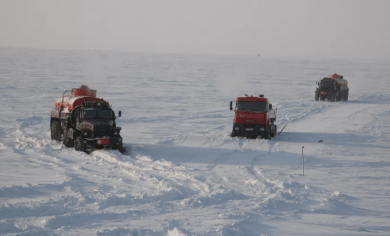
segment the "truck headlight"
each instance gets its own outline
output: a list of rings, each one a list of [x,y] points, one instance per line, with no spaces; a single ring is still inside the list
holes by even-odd
[[[118,132],[116,131],[115,130],[114,135],[118,135]]]
[[[235,127],[236,132],[238,129],[239,131],[239,127]]]
[[[260,128],[260,131],[264,131],[264,128]]]
[[[122,138],[117,139],[119,140],[120,143],[122,140]]]

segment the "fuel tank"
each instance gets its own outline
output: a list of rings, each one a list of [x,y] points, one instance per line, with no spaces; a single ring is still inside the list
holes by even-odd
[[[87,102],[99,102],[104,101],[104,100],[100,98],[96,98],[96,90],[93,90],[88,87],[89,86],[83,85],[79,88],[73,88],[71,91],[71,95],[65,95],[66,90],[63,95],[56,99],[54,104],[56,109],[60,109],[62,106],[63,112],[70,112],[76,107],[82,105],[82,103]]]

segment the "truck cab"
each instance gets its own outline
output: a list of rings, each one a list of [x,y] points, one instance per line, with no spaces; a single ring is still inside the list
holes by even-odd
[[[235,113],[233,121],[233,129],[231,135],[233,137],[239,136],[240,137],[256,138],[260,136],[261,138],[270,139],[276,135],[277,130],[277,126],[275,125],[276,117],[276,112],[272,108],[272,104],[269,103],[268,99],[261,94],[257,97],[252,96],[238,97],[235,102],[235,106],[234,109]],[[233,110],[233,103],[231,100],[230,105],[230,110]]]
[[[81,134],[81,139],[85,144],[87,148],[99,149],[103,148],[112,149],[120,149],[122,146],[122,139],[120,135],[121,127],[116,127],[116,117],[114,112],[105,101],[100,102],[85,102],[80,106],[74,109],[71,115],[71,119],[75,122],[70,122],[73,124],[76,131]],[[77,137],[72,137],[76,140],[79,138]],[[118,116],[121,115],[120,111]],[[77,141],[75,145],[78,145]],[[75,148],[83,149],[79,147]]]

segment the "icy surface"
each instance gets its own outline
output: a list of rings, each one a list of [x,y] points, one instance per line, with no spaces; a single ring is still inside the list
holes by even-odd
[[[0,235],[130,235],[134,236],[241,235],[390,235],[390,123],[390,63],[386,61],[360,60],[336,60],[246,57],[166,54],[138,54],[92,51],[63,51],[2,48],[0,52],[0,162]],[[89,155],[78,152],[50,139],[49,116],[55,100],[64,91],[82,84],[97,90],[97,96],[107,99],[116,111],[121,110],[123,115],[118,121],[125,144],[131,151],[127,156],[115,151],[95,151]],[[229,101],[245,94],[265,94],[277,110],[278,130],[287,125],[282,134],[271,140],[251,140],[228,137],[232,127],[233,112],[229,110]],[[341,74],[349,81],[350,95],[348,102],[314,102],[315,81],[333,73]],[[302,145],[305,153],[305,175],[302,177]]]

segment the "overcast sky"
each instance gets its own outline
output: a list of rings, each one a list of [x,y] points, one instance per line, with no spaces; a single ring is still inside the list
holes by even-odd
[[[27,47],[73,49],[93,49],[121,51],[226,54],[240,54],[279,57],[358,58],[367,58],[390,59],[390,0],[245,0],[136,0],[0,0],[0,47]]]

